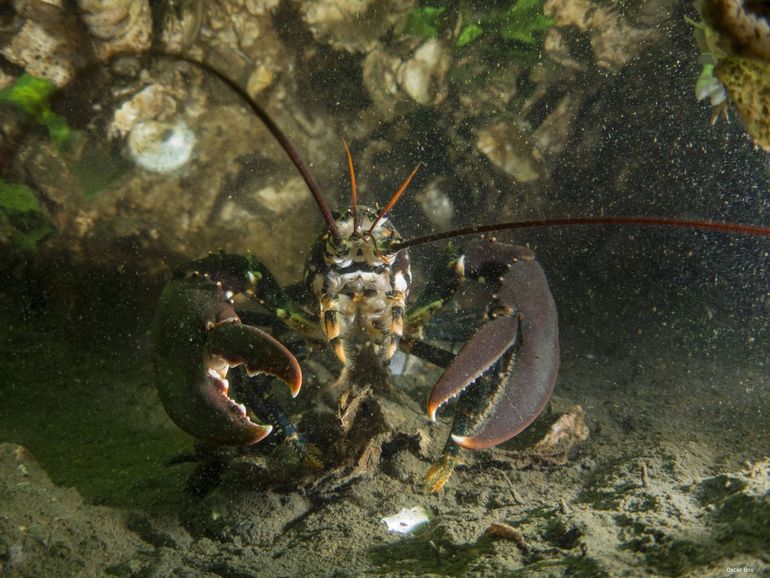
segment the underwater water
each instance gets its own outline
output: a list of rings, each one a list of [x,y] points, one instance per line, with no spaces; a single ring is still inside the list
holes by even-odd
[[[505,363],[430,420],[425,405],[443,369],[415,355],[397,354],[390,365],[365,357],[344,371],[313,291],[301,284],[325,220],[305,181],[241,93],[266,110],[304,158],[331,210],[344,212],[353,204],[346,146],[352,154],[360,206],[383,208],[418,163],[419,168],[387,218],[404,240],[468,227],[537,219],[634,215],[770,226],[767,13],[747,2],[627,2],[623,0],[295,1],[13,2],[0,9],[0,296],[0,574],[10,576],[491,576],[723,576],[770,573],[770,243],[766,229],[750,234],[665,226],[600,225],[554,226],[493,233],[499,244],[529,246],[544,271],[558,312],[559,360],[541,346],[534,355],[558,374],[552,395],[515,378],[531,366],[526,354],[541,311],[524,293],[513,306],[523,331],[515,340],[512,378],[494,379]],[[273,334],[299,358],[303,387],[294,399],[280,380],[252,382],[231,368],[232,395],[269,391],[243,400],[253,420],[275,426],[264,441],[245,447],[202,445],[177,425],[212,437],[226,431],[195,413],[202,383],[218,383],[201,365],[205,346],[186,347],[209,330],[159,340],[156,310],[175,328],[178,314],[206,309],[191,298],[173,309],[160,299],[177,266],[219,251],[258,259],[287,291],[260,304],[235,296],[240,318]],[[473,437],[480,431],[452,421],[471,407],[470,421],[531,392],[546,407],[523,433],[486,450],[457,450],[457,465],[437,492],[426,479],[452,432]],[[469,258],[466,279],[423,328],[421,339],[454,355],[473,335],[500,289],[493,277],[476,283]],[[407,336],[419,326],[414,303],[452,278],[453,251],[472,253],[477,234],[410,247],[412,285],[404,305]],[[745,11],[741,27],[717,20],[724,3]],[[405,510],[424,519],[412,532],[389,518]],[[388,329],[371,328],[371,339],[389,339],[396,326],[387,315]],[[173,362],[159,385],[154,365],[161,357]],[[507,411],[499,423],[520,423]]]

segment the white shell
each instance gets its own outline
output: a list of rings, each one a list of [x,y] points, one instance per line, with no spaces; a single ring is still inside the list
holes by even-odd
[[[396,351],[391,360],[389,366],[392,375],[397,376],[404,374],[406,372],[408,356],[401,351]]]
[[[428,512],[422,506],[417,506],[412,508],[404,509],[394,515],[388,517],[384,517],[380,520],[388,526],[388,531],[400,534],[408,535],[421,526],[429,522]]]
[[[194,133],[183,120],[172,122],[148,121],[137,123],[132,129],[128,138],[128,147],[131,157],[140,167],[151,172],[164,173],[175,171],[188,163],[191,159],[196,140]]]

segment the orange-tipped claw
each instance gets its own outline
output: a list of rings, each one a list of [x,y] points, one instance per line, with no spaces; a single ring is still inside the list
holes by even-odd
[[[501,317],[491,322],[484,324],[461,350],[450,367],[445,371],[433,387],[428,400],[428,414],[433,422],[436,418],[436,411],[446,402],[459,394],[469,385],[477,379],[499,360],[504,353],[514,346],[517,334],[518,319],[509,317]]]
[[[535,420],[551,397],[559,366],[558,322],[556,308],[543,271],[530,249],[478,240],[466,250],[466,275],[471,278],[497,278],[499,284],[495,289],[494,318],[484,323],[460,352],[453,363],[438,380],[429,397],[428,414],[433,420],[437,411],[445,402],[461,393],[483,375],[486,384],[471,395],[479,398],[462,404],[467,407],[473,406],[473,411],[453,427],[452,440],[460,447],[477,450],[496,446],[517,435]]]
[[[228,397],[229,387],[227,372],[230,367],[244,365],[249,374],[264,373],[276,376],[288,385],[294,397],[301,389],[302,377],[298,362],[290,352],[276,340],[257,328],[242,325],[220,286],[205,279],[174,279],[164,289],[155,319],[153,333],[154,363],[158,393],[166,411],[177,426],[205,443],[220,445],[247,445],[259,442],[272,431],[272,426],[255,423],[248,417],[246,407]]]
[[[207,352],[223,359],[232,367],[243,365],[249,375],[266,374],[276,377],[288,385],[293,398],[298,395],[302,384],[302,373],[298,362],[288,349],[270,335],[258,328],[238,323],[226,323],[214,327],[208,333]]]

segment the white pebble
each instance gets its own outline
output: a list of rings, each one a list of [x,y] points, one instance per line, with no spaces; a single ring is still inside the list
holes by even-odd
[[[404,535],[408,535],[421,526],[429,522],[429,517],[427,512],[422,506],[417,506],[412,508],[404,509],[394,515],[388,517],[384,517],[380,520],[388,526],[388,531]]]

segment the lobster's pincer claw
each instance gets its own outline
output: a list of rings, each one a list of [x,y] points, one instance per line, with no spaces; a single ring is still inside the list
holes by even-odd
[[[245,406],[228,397],[229,385],[226,374],[230,367],[244,365],[249,374],[265,373],[279,378],[288,385],[294,397],[299,392],[302,380],[301,371],[297,360],[282,344],[260,329],[242,324],[220,285],[204,278],[177,278],[168,283],[162,294],[153,329],[153,348],[157,390],[165,409],[177,426],[205,443],[221,445],[246,445],[258,442],[271,432],[273,426],[256,424],[247,415]]]
[[[512,350],[515,344],[518,333],[518,319],[510,317],[501,317],[483,325],[479,329],[458,354],[453,362],[436,382],[430,394],[428,404],[428,413],[431,420],[435,422],[437,410],[445,403],[462,392],[469,385],[478,379],[496,363],[506,351]]]
[[[489,318],[461,350],[453,363],[438,380],[429,396],[428,413],[433,420],[438,408],[451,398],[462,393],[472,384],[477,383],[476,387],[468,389],[466,395],[479,399],[464,399],[461,405],[464,414],[453,426],[452,439],[457,445],[469,449],[485,449],[504,442],[521,432],[535,420],[551,397],[559,366],[559,349],[557,311],[544,272],[528,248],[494,243],[487,241],[477,241],[466,252],[466,275],[472,278],[498,279],[493,303],[488,312]]]
[[[300,367],[296,359],[287,348],[269,334],[253,326],[244,325],[239,322],[229,322],[215,326],[209,330],[206,348],[210,368],[216,371],[226,370],[225,366],[232,367],[243,365],[250,377],[259,374],[268,374],[283,380],[289,387],[292,397],[296,397],[301,389],[302,378]]]

